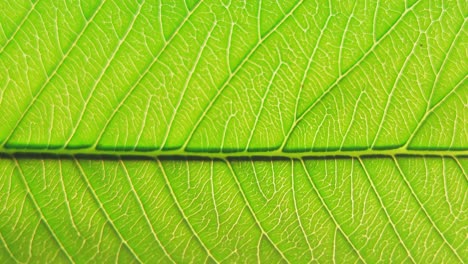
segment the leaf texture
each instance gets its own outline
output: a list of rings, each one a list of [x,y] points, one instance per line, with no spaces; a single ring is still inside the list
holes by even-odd
[[[466,228],[466,158],[383,158],[263,160],[184,160],[152,159],[140,160],[69,158],[56,159],[48,157],[33,159],[14,158],[2,158],[2,218],[3,262],[13,259],[22,262],[29,262],[36,254],[54,262],[67,261],[92,262],[150,262],[156,260],[167,262],[197,262],[205,260],[221,262],[302,262],[306,260],[346,262],[459,262],[466,258],[467,252],[466,238],[459,233]]]
[[[464,263],[468,261],[467,177],[468,163],[468,67],[467,2],[459,0],[355,1],[211,1],[101,0],[78,1],[5,1],[0,4],[0,262],[160,262],[177,263],[220,262],[346,262]]]

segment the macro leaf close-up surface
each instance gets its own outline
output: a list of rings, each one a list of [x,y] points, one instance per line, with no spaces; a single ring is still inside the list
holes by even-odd
[[[18,0],[0,1],[0,263],[222,263],[468,263],[468,81],[468,2],[460,0],[350,1],[293,0],[289,1],[133,0]]]

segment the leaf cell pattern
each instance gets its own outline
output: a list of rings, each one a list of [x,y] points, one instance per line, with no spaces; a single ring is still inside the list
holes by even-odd
[[[351,1],[212,1],[100,0],[84,1],[0,1],[0,263],[56,262],[183,263],[203,262],[244,263],[363,262],[468,263],[467,174],[468,167],[467,2],[459,0]]]

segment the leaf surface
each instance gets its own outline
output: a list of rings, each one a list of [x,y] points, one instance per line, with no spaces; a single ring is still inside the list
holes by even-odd
[[[468,262],[467,175],[468,166],[467,5],[464,1],[250,1],[120,1],[48,1],[0,3],[0,219],[0,262],[192,262],[387,262]]]

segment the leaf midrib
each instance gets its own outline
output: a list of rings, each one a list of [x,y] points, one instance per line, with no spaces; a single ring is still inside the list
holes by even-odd
[[[425,157],[429,156],[438,157],[468,157],[468,149],[452,150],[422,149],[418,150],[414,149],[398,148],[389,149],[343,150],[302,151],[281,151],[277,150],[265,151],[230,151],[207,150],[195,151],[173,150],[150,150],[146,151],[140,150],[117,150],[107,149],[103,150],[97,149],[62,149],[16,148],[5,148],[0,150],[0,155],[47,156],[51,157],[70,156],[83,156],[99,158],[103,156],[110,157],[149,158],[161,157],[172,158],[182,157],[189,158],[225,159],[234,158],[276,158],[291,159],[314,158],[365,157],[389,157],[404,156]]]

